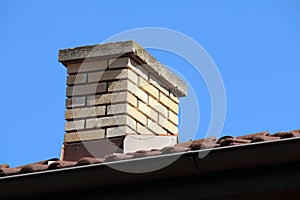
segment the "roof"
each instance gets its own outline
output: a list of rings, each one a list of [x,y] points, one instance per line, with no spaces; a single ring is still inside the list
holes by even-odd
[[[177,153],[187,153],[191,151],[202,150],[216,149],[224,147],[230,147],[251,144],[258,144],[262,142],[268,142],[272,141],[274,142],[289,138],[295,138],[300,137],[300,129],[286,132],[279,132],[272,134],[268,132],[262,132],[235,137],[231,136],[224,136],[218,139],[214,137],[201,139],[188,142],[180,143],[173,146],[169,146],[162,149],[155,149],[148,151],[143,150],[137,151],[133,153],[129,153],[125,154],[115,153],[99,158],[85,157],[75,162],[73,161],[62,161],[57,158],[53,158],[42,161],[13,168],[10,167],[9,164],[0,164],[0,178],[14,175],[31,173],[35,172],[55,170],[54,169],[70,168],[78,166],[89,165],[104,163],[104,164],[116,161],[128,160],[138,158],[147,158],[161,155]]]
[[[86,59],[111,58],[127,57],[127,56],[132,58],[141,65],[142,65],[156,76],[173,92],[180,97],[186,96],[187,92],[187,85],[184,81],[179,78],[165,66],[159,62],[153,57],[143,48],[136,42],[132,40],[128,40],[130,41],[117,42],[101,44],[85,46],[73,48],[64,49],[59,51],[59,61],[64,63],[72,61],[73,62],[77,60],[81,61]]]
[[[56,158],[14,168],[10,168],[7,164],[0,165],[0,198],[21,198],[34,196],[38,199],[50,196],[50,200],[61,194],[69,198],[81,199],[98,196],[114,199],[125,198],[125,194],[129,197],[138,193],[144,197],[147,191],[150,196],[161,193],[165,196],[176,198],[178,194],[183,195],[183,199],[187,199],[186,193],[190,199],[198,199],[206,198],[217,195],[232,195],[234,191],[238,195],[247,192],[263,192],[267,198],[273,195],[289,196],[296,193],[300,188],[299,180],[300,176],[299,170],[300,162],[300,130],[274,133],[264,132],[235,137],[227,136],[219,138],[207,138],[178,144],[174,146],[148,151],[141,151],[125,154],[111,154],[101,158],[83,158],[75,162],[60,161]],[[151,165],[158,165],[163,162],[170,162],[171,164],[158,170],[147,173],[129,173],[114,169],[121,169],[127,167],[146,168]],[[206,157],[202,158],[200,153],[209,153]],[[119,187],[110,187],[117,184]],[[129,191],[134,188],[134,193]]]

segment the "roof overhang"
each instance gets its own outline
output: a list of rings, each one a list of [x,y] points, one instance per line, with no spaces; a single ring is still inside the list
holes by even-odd
[[[145,184],[155,181],[160,187],[164,180],[173,179],[174,183],[177,181],[182,181],[186,178],[190,180],[193,179],[209,181],[205,177],[211,174],[209,185],[202,181],[195,182],[193,187],[203,191],[202,196],[211,195],[213,190],[220,190],[221,186],[227,188],[224,194],[229,191],[232,193],[235,191],[247,193],[255,190],[263,192],[281,190],[300,189],[300,172],[299,168],[300,164],[300,138],[290,138],[273,141],[227,147],[221,147],[210,149],[162,155],[143,158],[139,158],[122,161],[117,161],[105,164],[98,164],[38,172],[27,174],[21,174],[0,178],[0,199],[9,197],[20,198],[42,195],[46,195],[71,192],[75,194],[75,191],[85,190],[93,188],[103,188],[107,187],[112,188],[113,185],[117,185],[130,188],[130,184],[141,183]],[[121,171],[116,169],[133,168],[137,168],[146,170],[150,167],[159,165],[170,161],[171,164],[158,170],[145,173],[130,173]],[[222,177],[229,173],[231,174],[225,182]],[[183,183],[177,187],[184,187],[189,183]],[[209,152],[206,157],[202,158],[200,156]],[[238,187],[242,181],[245,185],[242,187]],[[176,194],[176,190],[174,187],[174,191],[170,192]],[[228,188],[230,184],[234,188]],[[216,182],[211,182],[214,178]]]

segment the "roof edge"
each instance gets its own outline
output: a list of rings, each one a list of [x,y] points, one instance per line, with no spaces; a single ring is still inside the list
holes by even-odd
[[[47,194],[56,193],[64,191],[73,191],[81,189],[87,189],[91,186],[98,187],[110,186],[138,182],[154,180],[156,181],[175,177],[194,176],[199,176],[211,173],[219,173],[244,169],[254,169],[258,167],[265,167],[284,164],[294,166],[297,162],[299,165],[299,148],[300,138],[290,138],[277,141],[272,141],[246,145],[240,145],[226,148],[224,147],[171,154],[162,155],[145,158],[140,158],[124,161],[117,161],[105,164],[103,163],[77,167],[38,172],[27,174],[16,175],[8,177],[0,178],[0,197],[23,197],[33,195]],[[150,164],[163,162],[167,161],[172,161],[169,166],[160,169],[156,171],[145,173],[130,173],[114,170],[122,166],[137,166],[141,169],[146,167]],[[201,154],[211,150],[210,154],[205,158],[201,158]],[[232,148],[238,149],[238,151],[232,151]],[[73,181],[79,179],[83,181]]]

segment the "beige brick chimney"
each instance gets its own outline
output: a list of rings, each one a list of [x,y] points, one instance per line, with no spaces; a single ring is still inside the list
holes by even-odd
[[[64,145],[65,145],[64,160],[75,160],[85,156],[100,156],[117,151],[124,153],[141,149],[148,149],[161,148],[177,143],[178,131],[178,109],[179,97],[185,96],[187,91],[187,85],[180,79],[154,58],[144,49],[134,41],[127,41],[123,42],[109,43],[104,44],[72,48],[59,51],[59,60],[67,69],[68,76],[67,78],[66,105],[65,120],[66,118]]]

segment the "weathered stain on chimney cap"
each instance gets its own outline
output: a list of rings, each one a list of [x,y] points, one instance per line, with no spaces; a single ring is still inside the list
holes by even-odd
[[[148,70],[158,77],[161,80],[177,95],[180,97],[187,95],[187,84],[179,78],[172,72],[159,62],[150,54],[136,42],[132,40],[127,41],[117,42],[101,44],[85,46],[73,48],[63,49],[59,51],[59,61],[63,63],[67,63],[69,61],[89,59],[96,58],[100,58],[123,57],[128,56],[132,58],[137,62],[142,65],[146,65]]]

